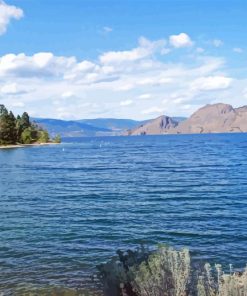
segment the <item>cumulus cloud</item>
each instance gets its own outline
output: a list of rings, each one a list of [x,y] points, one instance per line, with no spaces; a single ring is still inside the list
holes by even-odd
[[[202,77],[195,80],[192,84],[192,89],[201,90],[206,90],[204,91],[213,90],[218,90],[225,89],[229,87],[232,81],[232,78],[221,76],[210,76],[208,77]]]
[[[235,98],[238,97],[238,105],[244,104],[246,99],[243,91],[246,87],[246,81],[241,81],[232,78],[230,74],[226,72],[226,62],[224,58],[202,54],[195,52],[185,59],[183,51],[176,52],[181,55],[178,63],[167,56],[161,56],[161,51],[167,46],[164,40],[151,41],[143,37],[139,39],[137,47],[124,51],[102,53],[95,61],[85,60],[80,60],[74,57],[57,56],[49,52],[41,52],[33,55],[17,54],[8,54],[0,57],[0,90],[1,102],[21,112],[22,105],[33,116],[63,118],[70,119],[74,118],[105,117],[136,118],[141,119],[162,114],[169,111],[168,115],[187,116],[203,105],[212,102],[212,98],[218,101],[232,103],[236,102]]]
[[[193,45],[193,43],[190,37],[190,36],[185,33],[181,33],[177,35],[172,35],[169,37],[169,41],[170,45],[176,48],[189,47]]]
[[[22,9],[12,5],[7,5],[4,1],[0,1],[0,35],[3,35],[7,30],[7,28],[11,20],[14,19],[18,20],[22,18],[24,14],[22,10]]]
[[[126,61],[131,62],[145,58],[152,55],[153,54],[157,51],[160,51],[160,53],[164,53],[165,44],[166,44],[165,40],[163,40],[151,41],[143,37],[142,36],[139,40],[138,44],[139,46],[131,50],[123,51],[113,51],[107,52],[101,55],[99,59],[102,64],[110,64],[126,62]]]
[[[57,57],[50,53],[41,52],[31,56],[27,56],[23,53],[15,55],[16,54],[9,54],[5,55],[0,58],[0,76],[17,76],[32,77],[37,76],[41,77],[57,76],[66,73],[66,70],[71,69],[76,63],[75,58]]]

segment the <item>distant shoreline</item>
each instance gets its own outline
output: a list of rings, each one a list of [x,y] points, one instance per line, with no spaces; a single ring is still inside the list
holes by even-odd
[[[8,149],[21,148],[25,148],[35,146],[40,146],[53,145],[57,145],[61,143],[57,143],[49,142],[47,143],[40,143],[28,144],[24,144],[8,145],[4,145],[0,146],[0,149]]]

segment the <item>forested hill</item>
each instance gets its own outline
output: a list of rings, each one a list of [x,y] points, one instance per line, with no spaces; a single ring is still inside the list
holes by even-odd
[[[44,129],[33,122],[31,122],[28,113],[24,112],[21,116],[19,114],[16,118],[10,110],[9,112],[4,105],[0,104],[0,145],[6,145],[25,144],[42,143],[46,143],[50,142],[50,137],[48,132]],[[60,142],[60,137],[57,135],[53,141]]]

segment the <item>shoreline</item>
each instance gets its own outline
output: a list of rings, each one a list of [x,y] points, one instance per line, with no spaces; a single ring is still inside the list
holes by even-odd
[[[47,142],[49,143],[38,143],[28,144],[24,144],[8,145],[0,146],[0,150],[3,149],[7,149],[22,148],[32,147],[33,145],[33,147],[38,146],[54,145],[58,145],[61,143],[55,143],[49,142],[51,143]]]

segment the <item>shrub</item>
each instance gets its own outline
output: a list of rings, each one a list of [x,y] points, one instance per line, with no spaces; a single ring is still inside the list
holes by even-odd
[[[208,263],[203,266],[193,263],[188,249],[176,250],[167,246],[161,246],[155,251],[149,251],[144,248],[139,249],[135,251],[128,251],[126,252],[118,251],[117,256],[108,262],[99,266],[99,278],[102,284],[104,295],[109,296],[247,296],[247,269],[243,272],[224,274],[221,265],[218,264],[213,267]]]
[[[162,246],[155,253],[150,255],[147,261],[144,261],[139,267],[135,268],[133,273],[134,279],[132,283],[134,291],[137,292],[137,295],[150,296],[155,295],[159,296],[163,296],[165,291],[170,295],[178,296],[185,295],[186,291],[188,291],[188,287],[190,278],[190,258],[189,251],[186,249],[179,251],[177,251],[170,247],[166,247]]]

